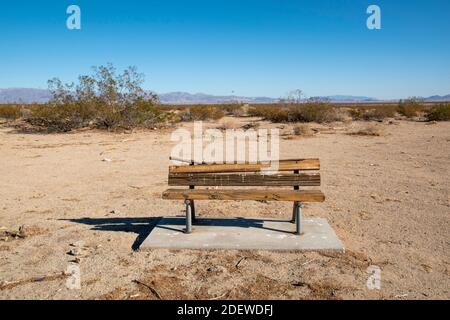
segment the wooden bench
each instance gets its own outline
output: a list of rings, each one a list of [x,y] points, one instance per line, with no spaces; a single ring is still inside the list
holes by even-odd
[[[322,202],[326,199],[320,190],[308,188],[300,190],[300,187],[320,187],[320,159],[295,159],[293,160],[279,160],[278,171],[272,174],[262,171],[270,166],[266,164],[208,164],[173,166],[169,166],[168,185],[190,187],[183,189],[169,189],[163,192],[162,198],[172,200],[184,200],[186,207],[186,233],[192,233],[192,223],[196,222],[194,201],[199,200],[248,200],[271,201],[294,201],[293,213],[291,222],[296,224],[295,234],[302,234],[301,212],[302,202]],[[248,188],[242,189],[195,189],[195,187],[267,187],[264,189]],[[292,187],[287,189],[281,187]]]

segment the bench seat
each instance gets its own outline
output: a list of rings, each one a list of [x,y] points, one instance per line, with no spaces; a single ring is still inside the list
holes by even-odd
[[[226,190],[186,189],[169,189],[163,192],[162,197],[163,199],[174,200],[249,200],[284,201],[316,202],[323,202],[325,198],[324,194],[318,190],[279,190],[281,189],[265,190],[258,189]]]

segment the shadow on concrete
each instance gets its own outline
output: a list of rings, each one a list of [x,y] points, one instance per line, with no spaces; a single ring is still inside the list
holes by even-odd
[[[281,232],[286,233],[291,233],[284,230],[275,229],[264,226],[264,222],[269,220],[273,222],[280,222],[291,223],[287,220],[267,219],[262,218],[258,219],[253,218],[249,219],[241,217],[232,217],[228,218],[197,218],[193,225],[206,226],[230,227],[249,228],[256,228],[269,230]],[[183,232],[185,224],[185,217],[165,217],[165,219],[158,223],[158,228],[161,228],[173,231]],[[180,228],[171,228],[175,225],[176,226],[180,226]],[[166,225],[170,225],[172,227],[167,227]]]
[[[116,218],[86,218],[59,219],[65,221],[69,221],[93,226],[91,230],[102,231],[133,232],[138,235],[132,246],[132,250],[137,250],[143,242],[149,235],[155,227],[166,229],[178,232],[184,232],[185,221],[185,217],[167,217],[160,222],[162,217],[158,217]],[[216,226],[227,227],[253,228],[257,228],[287,233],[291,233],[284,230],[280,230],[264,227],[264,222],[269,219],[246,219],[241,217],[234,218],[197,218],[194,225]],[[291,221],[271,219],[270,220],[274,222],[284,222],[289,223]],[[178,226],[175,228],[172,226]]]

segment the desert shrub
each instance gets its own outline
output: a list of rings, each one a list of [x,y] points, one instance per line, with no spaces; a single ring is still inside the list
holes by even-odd
[[[374,120],[376,121],[380,121],[385,119],[386,118],[390,117],[394,117],[395,113],[392,110],[383,108],[378,108],[374,109],[371,109],[364,112],[362,116],[363,120],[370,121]]]
[[[405,100],[400,100],[398,105],[397,108],[397,112],[402,115],[408,118],[412,118],[417,116],[420,111],[422,111],[422,105],[423,99],[413,97]]]
[[[94,112],[90,106],[76,103],[68,103],[64,104],[52,104],[38,105],[30,108],[30,114],[26,119],[30,124],[48,129],[50,131],[66,132],[74,129],[83,127],[87,125],[89,121],[93,119]]]
[[[262,108],[259,112],[265,120],[267,120],[273,122],[278,122],[280,123],[285,122],[289,122],[290,118],[288,109],[283,107],[279,107],[275,106],[276,107],[266,107]]]
[[[433,107],[426,114],[426,118],[430,121],[450,121],[450,103],[446,103],[444,104],[440,104]]]
[[[364,108],[353,108],[348,111],[353,120],[376,121],[381,121],[387,118],[391,118],[395,116],[396,112],[396,107],[389,105],[385,105],[381,106],[377,106],[373,108],[368,109]]]
[[[109,64],[106,66],[94,67],[92,75],[80,76],[77,84],[64,84],[57,78],[49,80],[49,88],[53,96],[52,100],[48,104],[31,108],[26,121],[34,125],[46,128],[51,131],[66,131],[87,126],[92,126],[109,129],[116,128],[132,128],[138,126],[146,127],[151,126],[158,122],[166,121],[170,116],[169,112],[163,112],[158,106],[158,99],[155,94],[144,91],[141,87],[143,80],[143,75],[137,72],[136,68],[130,67],[124,70],[121,74],[117,74],[115,68]]]
[[[180,117],[182,121],[217,120],[223,118],[224,114],[223,110],[218,106],[200,105],[195,105],[190,107],[185,111],[180,114]]]
[[[248,109],[247,114],[254,117],[260,117],[266,120],[273,122],[289,122],[289,114],[288,110],[286,106],[279,104],[281,105],[260,105],[252,107]]]
[[[278,105],[272,105],[252,107],[248,110],[248,114],[251,116],[261,117],[266,120],[279,123],[286,122],[315,122],[320,123],[336,121],[342,121],[342,113],[336,108],[326,101],[309,101],[304,103],[282,103]]]
[[[21,114],[21,107],[17,105],[0,105],[0,118],[11,120],[14,120],[20,118]]]
[[[167,121],[171,119],[172,114],[164,111],[159,107],[147,101],[139,99],[130,105],[118,110],[112,110],[108,108],[104,108],[96,120],[97,127],[112,128],[123,128],[130,129],[136,127],[140,127],[145,128],[154,127],[156,124]]]
[[[348,110],[349,114],[353,120],[361,120],[363,119],[363,115],[365,111],[365,110],[358,108],[352,108]]]
[[[237,117],[244,115],[244,113],[243,106],[239,104],[227,104],[222,106],[223,111],[228,115],[231,115]]]
[[[275,114],[281,111],[282,111],[283,107],[280,105],[256,105],[249,108],[248,109],[247,114],[250,115],[248,116],[265,118],[270,117],[271,114]]]
[[[217,124],[216,129],[223,131],[230,129],[236,129],[239,127],[239,123],[236,122],[231,119],[227,118],[223,118],[225,119],[220,120],[218,126]]]
[[[309,102],[301,104],[297,104],[290,106],[288,111],[289,115],[289,122],[312,122],[321,123],[330,122],[338,120],[337,115],[336,109],[327,102]]]
[[[381,128],[380,127],[375,125],[376,124],[369,124],[348,133],[351,135],[368,136],[380,136],[382,132]]]
[[[301,136],[307,136],[312,135],[312,131],[309,125],[307,124],[298,124],[293,127],[293,131],[294,135]]]
[[[191,121],[192,120],[191,115],[189,108],[185,108],[184,110],[179,111],[177,115],[178,115],[178,119],[176,120],[183,122]]]

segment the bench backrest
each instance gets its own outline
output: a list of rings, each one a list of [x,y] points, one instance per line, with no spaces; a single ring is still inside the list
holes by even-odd
[[[255,164],[248,163],[242,164],[210,164],[175,166],[170,166],[168,182],[170,186],[266,186],[320,186],[320,163],[319,159],[294,159],[292,160],[279,160],[278,173],[270,174],[262,170],[269,168],[271,164],[263,164],[259,163]]]

